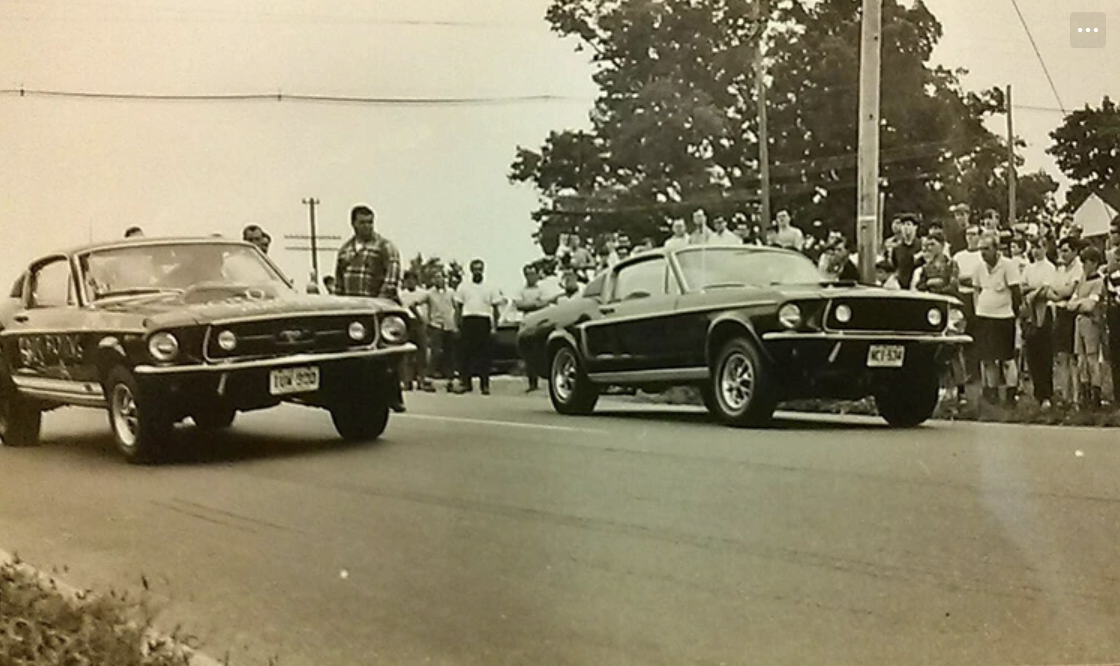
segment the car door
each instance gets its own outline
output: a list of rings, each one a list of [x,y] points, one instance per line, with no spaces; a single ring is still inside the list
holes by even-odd
[[[600,352],[590,368],[592,372],[625,372],[662,368],[670,351],[666,343],[668,325],[671,320],[677,297],[675,293],[670,293],[668,263],[664,256],[653,256],[638,262],[625,264],[618,269],[599,307],[601,318],[585,325],[588,347]]]
[[[17,373],[25,377],[35,377],[41,385],[63,390],[78,389],[77,383],[87,380],[88,369],[84,361],[82,313],[78,307],[70,261],[65,256],[50,258],[34,266],[29,275],[22,306],[13,315],[5,334],[11,338]]]

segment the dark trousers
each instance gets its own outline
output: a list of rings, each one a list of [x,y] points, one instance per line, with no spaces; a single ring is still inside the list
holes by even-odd
[[[489,317],[475,316],[464,316],[462,319],[461,334],[459,347],[462,379],[464,386],[468,388],[472,385],[473,377],[480,377],[481,388],[488,389],[490,384],[490,371],[492,359],[492,325]]]
[[[458,364],[455,359],[455,332],[431,327],[428,330],[428,341],[430,357],[429,366],[433,374],[439,378],[449,380],[454,377]]]
[[[1024,350],[1028,368],[1033,387],[1034,398],[1040,402],[1053,398],[1054,364],[1053,329],[1049,316],[1046,323],[1041,327],[1028,326],[1024,331]]]
[[[1113,386],[1113,404],[1120,404],[1120,304],[1112,303],[1107,310],[1107,323],[1108,329],[1107,350]]]

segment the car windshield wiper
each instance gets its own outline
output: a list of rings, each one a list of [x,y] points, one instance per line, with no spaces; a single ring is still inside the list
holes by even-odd
[[[115,297],[169,293],[181,293],[183,290],[171,288],[139,287],[115,290],[97,293],[94,300],[99,300],[107,298]]]

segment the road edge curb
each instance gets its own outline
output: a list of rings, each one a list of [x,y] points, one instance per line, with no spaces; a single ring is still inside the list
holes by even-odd
[[[20,558],[15,554],[0,547],[0,566],[8,565],[21,572],[36,579],[47,588],[55,590],[69,601],[77,603],[81,601],[86,592],[62,580],[60,576],[49,574]],[[144,631],[144,637],[150,641],[159,641],[173,646],[188,658],[190,666],[228,666],[228,662],[220,661],[196,649],[192,648],[173,638],[168,634],[152,629]]]

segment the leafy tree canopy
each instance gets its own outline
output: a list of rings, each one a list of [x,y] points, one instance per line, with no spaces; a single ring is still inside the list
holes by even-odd
[[[1062,125],[1050,133],[1053,144],[1046,151],[1055,157],[1060,169],[1074,183],[1067,197],[1067,210],[1077,209],[1092,192],[1102,189],[1120,189],[1120,108],[1106,95],[1098,108],[1086,106],[1067,115]]]
[[[668,220],[702,206],[715,215],[754,211],[759,189],[758,138],[753,62],[757,39],[764,34],[773,210],[787,208],[802,227],[819,218],[829,227],[853,233],[856,205],[860,24],[860,0],[826,0],[776,3],[761,32],[757,4],[736,0],[553,0],[546,17],[558,35],[578,38],[581,48],[590,49],[600,94],[591,113],[591,131],[553,131],[537,150],[519,147],[508,177],[514,182],[531,184],[540,196],[536,238],[549,251],[560,232],[577,231],[590,238],[607,231],[620,231],[633,239],[665,236]],[[1006,168],[1006,143],[983,126],[987,116],[1005,111],[1000,89],[965,93],[958,80],[964,72],[930,65],[930,56],[942,33],[940,23],[920,1],[908,8],[897,0],[885,0],[883,11],[881,111],[881,172],[889,216],[905,210],[931,217],[943,216],[950,200],[960,200],[1006,212]],[[1047,208],[1045,176],[1033,175],[1021,186],[1021,214]]]

